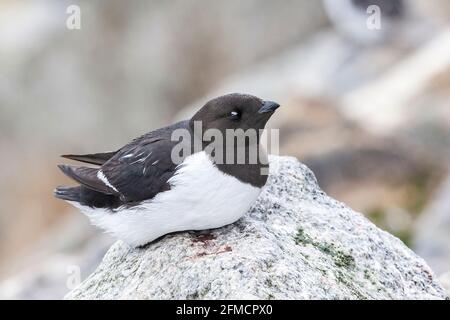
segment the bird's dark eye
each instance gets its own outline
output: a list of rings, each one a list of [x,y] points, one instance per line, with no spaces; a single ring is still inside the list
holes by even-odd
[[[241,112],[237,110],[232,110],[234,111],[231,111],[229,115],[230,119],[235,120],[239,120],[241,117]]]

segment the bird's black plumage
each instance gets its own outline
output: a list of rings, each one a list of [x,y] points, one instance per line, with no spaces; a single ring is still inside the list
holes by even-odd
[[[60,199],[70,201],[77,202],[83,205],[95,208],[116,208],[124,204],[122,202],[118,197],[112,195],[108,195],[100,192],[95,191],[82,185],[81,186],[71,187],[58,187],[55,192],[55,196]]]
[[[78,167],[67,165],[59,165],[60,170],[66,175],[76,181],[92,190],[103,193],[103,194],[112,195],[117,194],[115,190],[107,185],[98,178],[99,169],[87,167]]]
[[[102,166],[101,171],[107,178],[110,184],[114,186],[122,200],[126,202],[134,202],[152,198],[158,193],[169,189],[167,182],[173,175],[177,165],[172,162],[171,157],[172,148],[179,142],[171,140],[171,135],[174,130],[183,128],[189,130],[188,121],[182,121],[171,126],[156,130],[136,139],[124,147]]]
[[[134,140],[117,151],[113,152],[84,155],[66,155],[62,157],[91,164],[100,165],[100,168],[82,167],[64,165],[58,166],[65,174],[81,185],[76,187],[60,187],[55,190],[55,196],[60,199],[77,202],[83,205],[96,208],[116,208],[122,206],[131,206],[152,198],[159,193],[170,189],[168,181],[175,174],[178,164],[173,162],[171,155],[173,148],[180,142],[172,139],[172,133],[178,129],[187,130],[191,135],[192,139],[198,139],[194,132],[194,121],[201,121],[204,130],[214,128],[222,132],[228,129],[263,129],[267,121],[273,112],[279,105],[272,102],[265,102],[255,97],[247,95],[232,94],[211,100],[195,115],[189,120],[180,122],[148,133]],[[265,184],[267,177],[262,175],[260,171],[264,164],[258,153],[258,162],[254,164],[217,164],[218,168],[225,173],[231,175],[244,182],[260,187]],[[239,119],[229,116],[231,112],[236,112],[240,115]],[[203,151],[205,141],[200,140]],[[192,149],[195,144],[191,141]]]
[[[169,189],[167,182],[174,174],[176,166],[171,160],[171,150],[178,141],[171,141],[171,134],[173,130],[182,128],[189,129],[188,121],[183,121],[170,126],[153,131],[135,139],[130,143],[114,153],[110,159],[104,162],[100,168],[79,167],[64,165],[58,167],[68,176],[81,184],[83,189],[74,189],[71,193],[71,199],[66,200],[76,201],[76,193],[81,198],[77,199],[81,204],[96,207],[106,205],[113,208],[125,204],[130,204],[147,199],[151,199],[158,193]],[[56,189],[55,196],[64,199],[62,195],[68,192],[66,187]],[[86,161],[84,156],[70,156],[70,159]],[[98,177],[100,171],[109,182],[110,186]],[[103,201],[94,201],[99,194],[103,197]],[[88,163],[93,163],[90,158]],[[104,199],[103,195],[109,196]]]

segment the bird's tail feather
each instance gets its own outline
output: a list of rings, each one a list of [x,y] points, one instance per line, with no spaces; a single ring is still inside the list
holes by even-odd
[[[118,152],[108,152],[106,153],[87,154],[83,155],[62,155],[61,157],[68,159],[87,163],[97,165],[102,165],[115,155]]]
[[[80,201],[81,193],[81,188],[80,186],[74,187],[70,187],[60,186],[62,187],[57,187],[54,192],[54,196],[57,198],[69,201],[74,201],[78,202]]]

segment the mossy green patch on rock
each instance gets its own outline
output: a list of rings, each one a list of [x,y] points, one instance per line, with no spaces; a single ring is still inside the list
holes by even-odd
[[[357,281],[355,281],[356,263],[354,257],[337,248],[334,244],[326,242],[321,242],[307,234],[302,228],[299,228],[295,237],[296,244],[305,246],[310,245],[325,254],[331,257],[335,265],[338,269],[333,272],[336,281],[348,288],[348,289],[356,299],[364,300],[372,298],[364,293],[359,287]],[[372,285],[376,284],[371,275],[369,270],[365,269],[364,272],[364,278],[369,281]],[[324,270],[318,270],[322,272]]]
[[[296,244],[301,245],[311,245],[325,254],[330,256],[333,260],[336,266],[342,268],[353,269],[355,266],[355,261],[354,257],[348,254],[337,248],[334,244],[326,242],[320,242],[314,239],[310,236],[304,232],[303,228],[299,228],[297,233],[295,239]]]

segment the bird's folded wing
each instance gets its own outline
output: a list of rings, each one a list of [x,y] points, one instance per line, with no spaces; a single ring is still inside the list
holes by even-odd
[[[122,199],[129,202],[140,201],[153,198],[158,193],[168,189],[167,181],[174,174],[176,166],[171,159],[171,153],[174,143],[161,138],[161,140],[155,140],[150,143],[144,144],[133,144],[122,149],[112,158],[101,167],[99,172],[109,186],[119,193]]]
[[[153,198],[156,194],[169,189],[168,181],[175,172],[177,164],[172,161],[171,156],[173,148],[178,142],[171,140],[171,135],[174,129],[184,129],[188,128],[188,122],[184,121],[146,134],[136,139],[116,152],[110,153],[86,155],[69,155],[65,158],[101,165],[101,168],[76,167],[63,165],[59,167],[66,175],[88,188],[109,195],[114,195],[118,197],[124,202],[137,202]]]
[[[64,174],[83,185],[90,189],[106,194],[111,195],[118,195],[118,192],[112,186],[108,184],[106,180],[102,175],[101,170],[96,168],[83,167],[79,167],[67,165],[59,165],[58,166]]]

